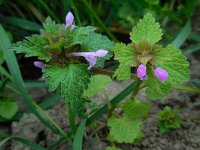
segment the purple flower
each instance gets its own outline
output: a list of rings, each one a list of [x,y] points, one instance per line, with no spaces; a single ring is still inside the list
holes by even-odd
[[[75,26],[73,22],[74,22],[74,17],[72,13],[70,12],[68,12],[65,19],[66,23],[66,27],[64,28],[70,27],[68,26],[72,27],[70,29],[72,32],[76,26]]]
[[[35,66],[43,70],[41,71],[44,72],[44,68],[48,66],[48,65],[40,61],[35,61],[34,64]]]
[[[137,75],[140,79],[141,80],[147,80],[148,78],[147,74],[146,73],[146,66],[141,64],[140,64],[137,70]]]
[[[80,56],[85,57],[85,58],[89,63],[89,65],[88,70],[89,70],[95,65],[97,61],[97,57],[102,57],[107,56],[105,55],[109,52],[107,50],[100,49],[100,50],[95,51],[97,52],[81,52],[71,53],[68,55],[73,56]]]
[[[165,82],[168,78],[168,72],[165,70],[161,68],[157,67],[154,69],[154,73],[161,82]]]

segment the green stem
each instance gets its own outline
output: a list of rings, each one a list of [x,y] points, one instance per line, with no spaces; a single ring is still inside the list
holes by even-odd
[[[187,91],[195,93],[200,94],[200,89],[195,87],[188,86],[179,84],[175,84],[177,85],[173,85],[174,90],[175,89]]]
[[[113,41],[117,41],[117,40],[114,35],[110,32],[101,20],[97,15],[93,9],[92,8],[87,1],[88,0],[83,0],[83,2],[88,9],[94,17],[99,24],[105,31]]]
[[[74,0],[71,0],[71,4],[73,4],[71,6],[74,11],[74,14],[78,24],[80,27],[82,24],[80,18],[78,14],[79,14],[76,6],[74,2]]]
[[[92,68],[92,70],[91,71],[95,74],[100,74],[104,75],[113,76],[114,75],[114,71],[104,69],[96,68]],[[131,79],[138,80],[138,78],[135,74],[131,74]]]
[[[50,122],[51,124],[60,134],[61,135],[67,140],[69,144],[73,144],[72,143],[70,139],[67,134],[66,134],[64,130],[61,129],[59,125],[55,122],[53,120],[48,114],[48,113],[44,111],[34,102],[33,103],[33,104],[40,114]]]
[[[137,84],[136,82],[136,86],[134,90],[135,91],[133,91],[131,96],[130,99],[134,99],[138,92],[139,92],[141,83],[142,83],[141,80],[138,80]]]
[[[69,104],[66,104],[68,111],[69,121],[71,130],[73,134],[74,136],[76,132],[76,125],[75,120],[75,116],[71,108],[70,102]]]

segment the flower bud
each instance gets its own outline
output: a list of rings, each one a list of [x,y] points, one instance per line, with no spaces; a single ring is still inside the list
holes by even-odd
[[[158,79],[162,82],[165,82],[168,78],[168,72],[165,70],[161,68],[157,67],[154,69],[154,73]]]
[[[140,79],[141,80],[147,80],[148,78],[148,76],[146,74],[146,66],[142,64],[140,64],[137,70],[137,75]]]

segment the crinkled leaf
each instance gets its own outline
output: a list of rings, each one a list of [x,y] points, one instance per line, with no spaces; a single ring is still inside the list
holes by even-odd
[[[136,51],[133,45],[133,44],[126,45],[126,44],[121,43],[117,43],[113,49],[113,50],[115,54],[115,59],[119,61],[120,63],[120,64],[114,75],[115,77],[116,75],[117,79],[121,80],[130,79],[131,75],[131,67],[135,66],[137,65],[136,58]]]
[[[61,95],[67,102],[70,101],[76,100],[80,98],[83,92],[87,87],[89,82],[90,74],[87,69],[87,66],[85,65],[72,64],[63,67],[59,65],[53,65],[46,68],[45,67],[45,71],[43,77],[47,78],[47,82],[49,86],[49,90],[52,91],[58,89]]]
[[[44,30],[40,30],[43,32],[46,32],[51,35],[56,35],[60,33],[65,30],[65,25],[63,24],[56,24],[55,21],[54,21],[49,17],[47,17],[47,18],[43,24]]]
[[[115,70],[114,77],[116,76],[118,80],[126,80],[131,78],[131,68],[127,66],[123,65],[120,64],[116,71]]]
[[[141,102],[134,100],[130,100],[126,102],[123,106],[123,110],[126,116],[130,117],[132,119],[141,119],[143,117],[147,116],[150,109],[150,104],[146,102]]]
[[[170,45],[165,48],[158,47],[158,48],[153,51],[153,54],[155,58],[155,64],[159,67],[163,68],[164,69],[168,72],[169,76],[169,78],[167,81],[168,83],[173,84],[180,82],[183,82],[189,80],[189,62],[188,62],[186,57],[182,54],[181,50],[178,49]]]
[[[143,41],[147,41],[146,40],[151,44],[152,44],[152,45],[156,43],[160,40],[161,40],[162,36],[162,29],[161,31],[159,23],[155,22],[155,21],[154,17],[150,14],[149,13],[145,15],[143,19],[141,19],[137,25],[137,26],[134,27],[132,32],[130,33],[130,37],[133,43],[137,44]]]
[[[133,120],[125,116],[121,118],[117,118],[113,116],[112,117],[108,119],[108,123],[107,123],[110,128],[110,132],[108,136],[108,139],[112,141],[117,141],[119,143],[133,143],[136,138],[137,138],[140,133],[141,129],[140,131],[141,121],[139,119]]]
[[[88,34],[83,40],[82,38],[83,42],[83,49],[85,49],[85,51],[96,51],[100,49],[103,49],[108,51],[108,54],[104,57],[99,57],[95,66],[98,67],[103,67],[105,61],[110,59],[113,55],[112,49],[114,46],[114,42],[113,42],[105,36],[102,35],[94,32],[90,34]]]
[[[9,99],[1,99],[0,102],[0,116],[6,119],[10,119],[15,115],[18,110],[18,106],[16,101]]]
[[[93,33],[95,33],[93,32],[97,29],[96,28],[91,26],[86,26],[88,27],[76,27],[72,33],[71,37],[72,35],[71,41],[72,45],[78,44],[82,44],[83,43],[82,39],[84,39],[88,34]]]
[[[170,91],[170,85],[166,82],[162,83],[164,82],[160,82],[154,74],[152,69],[149,65],[147,70],[148,80],[145,80],[145,83],[147,87],[146,92],[147,97],[149,97],[151,99],[160,99],[167,95]]]
[[[110,77],[102,75],[95,75],[91,77],[89,86],[88,87],[86,91],[85,89],[83,96],[90,97],[95,96],[98,92],[102,91],[106,84],[107,84],[112,81]]]
[[[45,36],[41,35],[33,35],[31,36],[26,37],[23,41],[18,42],[11,47],[10,49],[16,51],[16,53],[25,53],[25,55],[26,57],[37,56],[38,58],[47,62],[51,59],[51,57],[49,53],[46,52],[48,51],[44,48],[47,44],[48,46],[48,40]]]

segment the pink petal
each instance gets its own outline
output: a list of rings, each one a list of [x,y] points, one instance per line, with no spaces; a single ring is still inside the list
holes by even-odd
[[[70,12],[68,12],[65,19],[66,23],[66,27],[71,26],[74,20],[74,17],[72,13]]]
[[[168,76],[169,76],[167,71],[161,68],[157,67],[156,68],[154,71],[154,73],[161,82],[165,82],[168,78]]]
[[[137,75],[140,79],[141,80],[147,80],[148,78],[147,74],[146,73],[146,66],[141,64],[140,64],[137,70]]]

